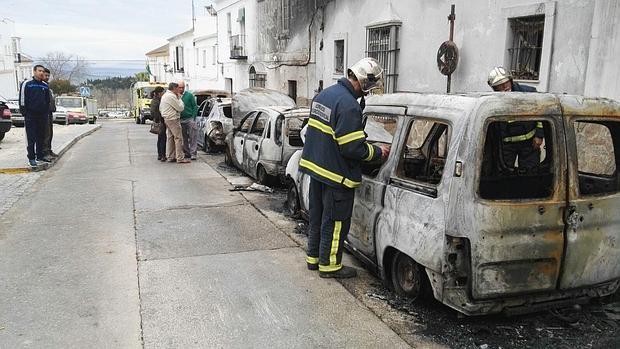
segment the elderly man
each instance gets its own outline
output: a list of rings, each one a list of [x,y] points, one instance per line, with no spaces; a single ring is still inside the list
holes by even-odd
[[[196,98],[191,92],[185,90],[185,84],[182,80],[179,84],[179,88],[181,92],[181,98],[184,104],[184,109],[181,113],[180,120],[182,129],[183,143],[184,147],[183,149],[186,158],[191,158],[191,160],[196,160],[197,150],[197,126],[195,121],[198,109]]]
[[[166,146],[168,162],[189,163],[192,161],[185,159],[183,149],[183,143],[180,119],[180,114],[184,109],[184,105],[180,97],[182,93],[178,83],[169,83],[168,91],[162,96],[160,103],[160,112],[167,128],[167,144]]]

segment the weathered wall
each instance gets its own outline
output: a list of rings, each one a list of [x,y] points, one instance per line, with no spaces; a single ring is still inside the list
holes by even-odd
[[[317,58],[317,78],[325,80],[326,85],[334,83],[338,77],[333,74],[333,41],[346,36],[348,66],[365,56],[366,44],[366,26],[380,20],[402,20],[400,40],[398,90],[445,92],[446,79],[438,71],[436,65],[436,53],[440,43],[448,39],[449,29],[447,18],[452,3],[456,4],[456,22],[454,39],[460,49],[460,63],[452,78],[452,91],[484,91],[489,89],[485,82],[488,72],[493,66],[505,64],[508,30],[507,18],[522,15],[533,9],[546,15],[545,27],[550,29],[551,42],[546,47],[550,51],[543,60],[547,59],[548,79],[541,75],[541,81],[530,83],[543,91],[562,93],[581,94],[586,93],[586,82],[593,78],[587,75],[589,71],[597,78],[598,88],[591,82],[587,91],[619,99],[617,54],[620,49],[620,38],[617,34],[620,20],[618,2],[610,0],[565,0],[561,1],[515,0],[462,0],[412,1],[341,0],[330,2],[325,17],[324,48]]]

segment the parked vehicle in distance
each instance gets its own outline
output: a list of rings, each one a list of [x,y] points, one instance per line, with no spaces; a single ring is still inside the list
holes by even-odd
[[[620,241],[620,221],[616,212],[620,204],[620,104],[610,99],[536,93],[501,93],[450,95],[403,93],[368,97],[364,111],[368,141],[393,144],[387,163],[366,163],[362,165],[363,179],[357,188],[350,232],[345,246],[379,274],[388,286],[400,294],[416,299],[430,289],[436,299],[466,315],[530,312],[561,305],[585,302],[591,298],[613,294],[620,287],[620,249],[615,242]],[[538,165],[527,168],[504,160],[508,148],[502,129],[516,120],[543,125],[544,140]],[[308,210],[308,176],[298,172],[299,153],[289,163],[287,174],[290,181],[289,204],[302,210]]]
[[[197,121],[199,130],[198,135],[198,144],[203,148],[205,152],[212,152],[225,147],[225,143],[226,135],[232,131],[233,128],[231,98],[211,98],[204,101],[199,110],[199,114]]]
[[[80,95],[67,94],[67,95],[56,96],[56,105],[66,108],[67,111],[66,124],[77,123],[88,123],[95,124],[98,112],[97,109],[97,101],[93,98],[78,96]]]
[[[166,89],[167,88],[167,84],[159,82],[158,83],[142,82],[135,82],[131,87],[130,106],[131,112],[137,124],[145,124],[146,120],[153,120],[150,112],[151,94],[156,87],[160,86]]]
[[[11,122],[12,115],[9,106],[4,101],[0,101],[0,140],[1,142],[4,138],[6,133],[9,132],[12,126],[12,120]]]
[[[309,115],[309,108],[271,107],[261,107],[249,113],[242,119],[239,127],[235,127],[232,132],[227,135],[226,142],[227,146],[225,154],[225,162],[230,165],[234,165],[261,183],[267,185],[273,183],[275,179],[283,180],[286,166],[291,156],[302,147],[300,132]]]
[[[53,122],[59,124],[63,124],[68,125],[68,111],[65,107],[57,105],[56,108],[56,112],[53,112]]]
[[[17,99],[10,99],[6,101],[6,104],[9,108],[12,115],[11,119],[12,121],[13,126],[23,127],[24,125],[24,118],[20,111],[19,106],[19,100]]]

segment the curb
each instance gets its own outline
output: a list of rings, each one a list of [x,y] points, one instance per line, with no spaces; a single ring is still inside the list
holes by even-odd
[[[101,124],[97,124],[94,128],[79,135],[74,138],[70,141],[63,144],[58,152],[58,157],[53,163],[38,166],[35,168],[30,167],[10,168],[0,168],[0,174],[19,174],[32,172],[36,172],[49,169],[59,160],[66,151],[78,142],[78,141],[100,129],[102,126]]]

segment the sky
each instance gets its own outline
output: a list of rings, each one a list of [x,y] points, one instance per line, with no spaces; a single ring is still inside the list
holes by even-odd
[[[149,1],[139,0],[17,0],[0,0],[0,17],[14,20],[16,36],[21,37],[22,51],[35,59],[53,51],[59,51],[84,57],[97,67],[107,66],[112,67],[145,68],[145,53],[167,43],[166,39],[191,28],[192,24],[192,0],[153,0]]]

